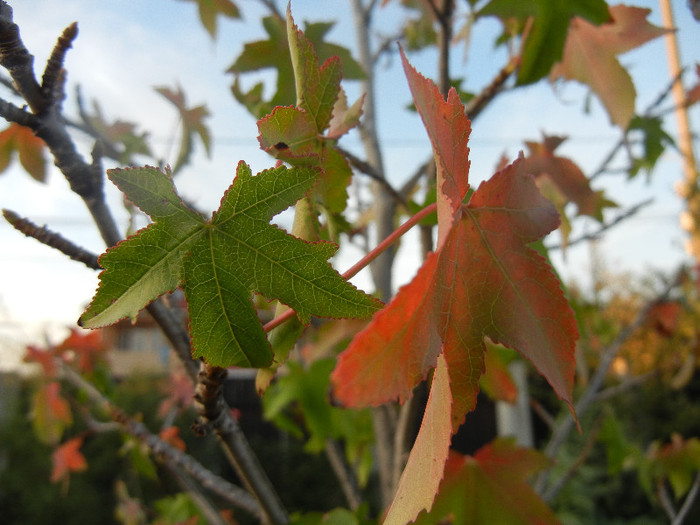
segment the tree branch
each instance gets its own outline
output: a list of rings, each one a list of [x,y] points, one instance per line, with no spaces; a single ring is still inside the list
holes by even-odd
[[[214,474],[193,458],[168,444],[152,433],[141,423],[130,418],[117,407],[91,384],[60,360],[56,360],[60,367],[64,378],[85,393],[93,404],[106,412],[115,421],[119,423],[126,432],[140,440],[147,445],[153,454],[162,458],[188,473],[206,488],[240,508],[258,517],[263,516],[260,507],[249,493]]]
[[[212,429],[219,438],[224,451],[243,483],[256,499],[265,515],[265,522],[274,525],[287,525],[289,518],[270,481],[264,472],[236,420],[231,417],[223,397],[223,381],[228,373],[225,369],[202,363],[199,373],[195,396],[195,407],[199,415],[199,422],[192,427],[200,435],[205,435]]]

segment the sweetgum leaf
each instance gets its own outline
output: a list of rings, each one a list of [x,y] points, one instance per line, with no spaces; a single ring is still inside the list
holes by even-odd
[[[566,213],[566,205],[572,202],[576,204],[578,214],[588,215],[602,223],[604,208],[618,206],[614,202],[606,198],[602,190],[594,191],[591,187],[588,179],[577,164],[570,159],[557,154],[555,151],[559,145],[565,141],[565,137],[551,136],[545,135],[542,142],[525,141],[529,151],[524,160],[524,170],[534,176],[538,187],[543,195],[553,203],[559,212],[562,220],[560,228],[564,248],[567,244],[570,231],[570,223]]]
[[[234,92],[239,100],[248,100],[247,108],[257,117],[261,117],[275,106],[292,104],[295,100],[295,79],[290,54],[290,48],[285,20],[277,16],[263,18],[263,26],[268,35],[268,39],[245,44],[242,52],[228,70],[236,75],[263,69],[274,68],[277,72],[277,89],[271,100],[267,101],[262,99],[262,88],[253,87],[256,93],[250,91],[246,93],[242,92],[239,85],[234,85]],[[327,33],[333,27],[332,23],[317,22],[305,24],[304,32],[320,60],[324,61],[334,56],[339,58],[343,66],[343,74],[346,79],[358,79],[366,77],[363,69],[353,58],[346,48],[325,41]]]
[[[50,479],[53,483],[68,479],[70,472],[79,472],[87,469],[87,461],[80,451],[83,441],[83,437],[79,436],[71,439],[56,448],[52,454],[52,471]]]
[[[419,433],[413,447],[407,464],[399,482],[396,494],[383,525],[400,525],[412,522],[423,509],[430,509],[443,477],[443,468],[448,457],[451,434],[451,420],[450,416],[452,399],[450,391],[449,376],[444,355],[439,355],[437,362],[437,366],[430,394]]]
[[[580,17],[594,24],[600,24],[609,20],[608,6],[604,0],[492,0],[479,11],[479,16],[496,16],[502,19],[505,25],[511,17],[519,21],[521,27],[525,27],[525,21],[531,18],[533,22],[524,45],[523,55],[517,78],[518,84],[524,85],[535,82],[548,75],[553,65],[561,59],[567,36],[567,31],[571,17]]]
[[[59,442],[66,427],[72,424],[73,420],[69,403],[61,394],[61,384],[55,381],[51,381],[37,391],[34,395],[32,401],[32,421],[34,430],[36,435],[39,440],[46,444],[53,445]]]
[[[645,20],[652,10],[622,5],[617,5],[610,8],[611,22],[596,26],[579,17],[572,20],[561,61],[551,69],[550,79],[564,78],[570,80],[576,80],[589,86],[600,99],[609,115],[612,123],[626,130],[634,113],[636,92],[629,74],[615,56],[635,48],[670,31],[650,24]]]
[[[254,289],[271,299],[277,299],[295,309],[300,320],[307,323],[312,315],[327,317],[367,317],[379,307],[379,302],[359,291],[340,277],[327,262],[338,248],[332,243],[306,243],[269,224],[269,220],[308,192],[319,175],[313,168],[277,168],[265,171],[253,177],[249,167],[242,162],[238,166],[236,178],[223,197],[220,207],[208,221],[184,205],[175,192],[171,176],[151,167],[110,171],[110,177],[126,195],[154,220],[152,224],[105,253],[100,260],[104,270],[100,275],[100,285],[94,299],[79,321],[82,326],[93,328],[113,323],[124,317],[132,318],[152,300],[182,284],[188,303],[194,357],[202,356],[213,365],[262,367],[270,364],[272,353],[251,299]]]
[[[177,159],[174,166],[173,173],[177,173],[184,165],[188,163],[194,147],[194,136],[198,135],[204,146],[207,155],[210,155],[210,135],[208,127],[204,123],[204,119],[210,115],[206,106],[202,105],[194,107],[187,107],[186,98],[182,88],[178,86],[177,92],[165,87],[158,87],[154,89],[172,103],[177,109],[180,115],[182,129],[181,132],[181,141]]]
[[[481,448],[473,457],[451,452],[445,470],[445,478],[441,484],[432,509],[428,514],[421,514],[414,523],[420,525],[440,523],[448,517],[451,523],[459,523],[479,525],[490,525],[496,523],[504,523],[516,525],[543,525],[560,523],[554,514],[527,483],[528,477],[547,466],[547,459],[537,451],[515,446],[512,440],[499,439]]]
[[[217,30],[217,18],[219,15],[231,18],[240,18],[240,13],[238,7],[230,0],[188,0],[197,3],[200,20],[202,24],[212,38],[215,38]]]
[[[402,52],[404,68],[419,112],[430,136],[437,166],[438,249],[428,256],[412,281],[400,290],[389,305],[375,315],[370,325],[356,336],[340,357],[331,378],[337,399],[350,406],[376,405],[394,399],[402,401],[410,397],[412,389],[438,363],[430,394],[436,406],[450,409],[450,417],[425,416],[416,443],[407,463],[413,465],[403,479],[402,501],[410,501],[410,516],[428,506],[436,494],[435,472],[441,471],[446,460],[450,434],[455,431],[476,403],[478,382],[483,373],[486,339],[517,350],[534,364],[560,397],[572,404],[575,341],[578,336],[575,319],[554,274],[544,258],[528,246],[558,226],[558,215],[552,204],[539,193],[531,175],[525,173],[522,158],[493,176],[472,193],[467,205],[462,203],[469,194],[467,146],[470,125],[454,89],[444,101],[436,86],[411,67]],[[401,514],[393,524],[407,517],[393,505],[389,512]]]
[[[9,166],[13,153],[17,153],[18,158],[23,168],[31,177],[40,182],[45,182],[47,169],[44,153],[46,146],[43,140],[36,136],[30,128],[15,123],[11,123],[6,130],[0,132],[0,173],[4,171]]]
[[[287,17],[287,33],[292,61],[296,90],[296,106],[276,107],[272,113],[259,121],[258,126],[260,133],[259,140],[261,148],[276,158],[297,165],[318,164],[323,172],[317,192],[326,208],[332,212],[339,213],[344,210],[347,198],[347,189],[352,173],[346,160],[334,147],[341,130],[349,130],[359,117],[361,108],[354,105],[349,122],[341,127],[335,124],[331,134],[323,136],[324,131],[330,126],[335,111],[342,122],[343,114],[349,112],[340,84],[342,74],[339,57],[330,57],[321,66],[311,41],[295,24],[288,6]]]
[[[468,188],[466,155],[467,117],[456,110],[454,96],[444,101],[432,83],[417,73],[404,59],[404,66],[417,104],[432,140],[438,169],[444,180],[438,179],[438,202],[455,213],[451,218],[448,211],[437,217],[440,225],[449,220],[449,228],[434,254],[429,255],[412,282],[401,289],[389,306],[378,313],[368,327],[357,335],[340,358],[333,375],[336,395],[343,403],[355,406],[374,405],[395,399],[402,401],[410,396],[411,390],[435,365],[438,354],[444,350],[449,370],[453,399],[452,420],[455,429],[475,404],[479,378],[483,374],[484,337],[519,351],[544,375],[559,396],[571,405],[574,368],[574,345],[578,335],[573,313],[565,299],[555,275],[544,259],[528,245],[555,229],[559,221],[557,211],[538,191],[522,160],[497,173],[475,191],[467,205],[460,204]]]

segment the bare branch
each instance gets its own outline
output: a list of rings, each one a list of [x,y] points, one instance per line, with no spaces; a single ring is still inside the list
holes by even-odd
[[[672,522],[671,525],[682,525],[683,522],[688,513],[692,508],[700,492],[700,473],[697,473],[690,490],[686,496],[685,500],[681,508]]]
[[[352,471],[344,460],[343,453],[339,444],[328,437],[325,444],[325,449],[326,455],[340,484],[344,495],[349,506],[352,510],[356,510],[362,503],[362,498],[354,475]]]
[[[274,488],[264,472],[236,420],[231,417],[223,397],[223,381],[228,373],[225,369],[202,363],[199,373],[195,396],[195,406],[199,415],[199,422],[192,427],[198,434],[203,435],[213,430],[220,440],[225,453],[245,486],[256,498],[268,522],[274,525],[285,525],[290,521]]]
[[[640,210],[654,202],[652,197],[629,208],[609,222],[604,224],[597,230],[595,232],[583,235],[567,243],[566,246],[559,244],[548,245],[547,249],[551,251],[570,247],[585,241],[596,240],[605,232],[611,229],[623,221],[639,212]]]
[[[175,465],[188,473],[206,488],[235,505],[259,517],[261,516],[261,510],[258,504],[247,492],[224,479],[214,474],[192,457],[168,444],[152,433],[141,423],[130,418],[114,405],[91,384],[60,360],[55,360],[60,366],[64,378],[85,393],[93,404],[108,413],[113,420],[119,423],[126,432],[140,440],[148,446],[152,453]]]
[[[99,270],[101,269],[96,255],[80,247],[63,237],[59,234],[50,230],[45,226],[41,227],[9,210],[3,208],[2,213],[6,220],[16,229],[26,236],[34,238],[41,243],[58,250],[73,260],[80,262],[92,269]]]
[[[41,89],[43,97],[52,104],[59,107],[64,97],[64,87],[65,75],[63,65],[65,58],[67,52],[78,33],[78,27],[76,22],[67,27],[59,38],[48,60],[42,79]]]

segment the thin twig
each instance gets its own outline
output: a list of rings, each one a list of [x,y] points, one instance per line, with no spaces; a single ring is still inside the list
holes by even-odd
[[[692,508],[700,492],[700,473],[697,473],[690,490],[686,496],[685,500],[681,508],[672,522],[671,525],[682,525],[683,522],[688,513]]]
[[[639,212],[643,208],[653,203],[654,199],[650,198],[627,209],[627,210],[620,214],[613,220],[600,226],[599,229],[592,233],[586,234],[566,243],[566,245],[558,244],[548,245],[547,248],[550,251],[568,248],[585,241],[596,240],[605,232],[609,230],[623,221]]]
[[[153,434],[141,423],[130,418],[117,407],[90,383],[60,360],[56,360],[60,367],[64,378],[85,393],[93,404],[104,411],[128,433],[146,444],[155,455],[160,456],[187,472],[205,487],[226,500],[258,517],[262,515],[260,507],[250,494],[213,473],[190,456],[173,447]]]
[[[245,486],[257,500],[268,523],[275,525],[287,525],[289,518],[276,492],[249,445],[236,420],[231,417],[223,397],[223,381],[228,373],[225,369],[202,363],[196,388],[194,405],[199,415],[199,422],[192,428],[202,436],[212,429],[221,442],[224,451]]]
[[[3,209],[2,212],[5,219],[16,229],[28,237],[34,238],[41,243],[53,248],[59,251],[73,260],[84,264],[91,269],[100,270],[101,268],[96,255],[64,238],[59,234],[50,230],[46,226],[40,227],[28,219],[19,216],[11,210]]]
[[[362,498],[354,475],[344,459],[342,451],[337,442],[329,438],[325,441],[325,449],[326,455],[341,486],[342,491],[351,510],[355,510],[362,504]]]
[[[672,502],[667,488],[663,479],[660,479],[657,484],[657,497],[668,517],[671,522],[675,523],[677,516],[677,512],[676,512]]]
[[[673,281],[653,300],[649,301],[639,311],[633,321],[623,328],[612,343],[602,350],[597,368],[583,394],[575,405],[574,411],[579,419],[590,409],[602,386],[610,368],[614,360],[617,356],[622,346],[646,320],[650,309],[657,303],[659,299],[667,296],[673,286]],[[568,416],[555,430],[549,442],[544,451],[545,455],[551,459],[555,457],[575,426],[573,416]],[[539,475],[534,489],[540,494],[549,493],[548,482],[551,468]]]
[[[349,161],[352,166],[378,183],[391,197],[395,199],[397,203],[405,208],[408,208],[408,204],[405,198],[371,165],[365,161],[359,158],[350,152],[338,146],[334,147]]]

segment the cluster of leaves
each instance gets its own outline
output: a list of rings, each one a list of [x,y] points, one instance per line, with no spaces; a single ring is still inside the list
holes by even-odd
[[[499,439],[469,457],[450,452],[450,439],[475,405],[480,387],[495,397],[512,401],[518,393],[505,371],[504,346],[527,359],[573,412],[574,350],[579,336],[575,316],[547,259],[531,246],[559,227],[566,245],[571,227],[565,209],[572,202],[579,213],[603,221],[604,209],[616,205],[592,186],[575,162],[555,152],[565,138],[545,135],[541,143],[527,141],[528,155],[506,164],[476,189],[470,188],[468,139],[472,128],[456,88],[443,97],[435,84],[416,71],[401,49],[401,58],[415,104],[432,144],[437,173],[436,196],[438,242],[412,280],[385,306],[344,279],[328,264],[338,245],[319,239],[317,227],[289,234],[271,223],[272,217],[298,202],[296,218],[314,224],[324,215],[330,239],[338,239],[331,225],[342,223],[352,171],[336,142],[361,121],[363,97],[349,106],[340,78],[362,78],[365,74],[346,49],[324,42],[332,24],[307,24],[301,32],[288,10],[286,20],[276,14],[262,20],[269,39],[248,44],[230,69],[236,76],[231,92],[258,118],[260,147],[277,160],[277,166],[254,175],[241,160],[232,183],[209,219],[182,201],[175,188],[172,175],[189,162],[196,136],[210,153],[206,106],[188,107],[183,90],[156,89],[175,106],[182,120],[181,143],[173,171],[147,167],[109,170],[109,178],[154,222],[100,256],[100,287],[78,324],[93,329],[131,318],[157,298],[182,286],[187,300],[193,355],[216,367],[276,368],[286,359],[260,321],[256,303],[260,296],[293,310],[297,318],[286,348],[314,318],[373,319],[367,324],[327,324],[342,335],[333,345],[315,342],[299,361],[293,361],[265,396],[265,415],[290,432],[307,438],[307,450],[319,453],[330,439],[344,440],[347,462],[355,466],[365,487],[372,465],[371,415],[365,407],[409,399],[416,385],[427,380],[431,390],[421,426],[384,524],[437,523],[446,518],[466,523],[556,523],[556,517],[525,481],[548,464],[544,456]],[[634,117],[634,85],[616,56],[666,32],[645,21],[650,11],[621,5],[609,9],[603,0],[564,2],[490,0],[474,16],[496,16],[504,22],[504,41],[520,34],[523,39],[516,84],[527,85],[543,78],[576,80],[590,86],[621,130],[642,131],[644,152],[629,171],[650,170],[671,140],[656,117]],[[56,448],[52,481],[67,480],[70,472],[86,469],[79,435],[60,443],[73,415],[57,381],[51,380],[35,396],[34,422],[39,437]],[[644,488],[669,480],[677,498],[686,494],[700,465],[700,443],[678,437],[668,446],[657,445],[638,463]],[[66,342],[47,352],[29,348],[29,359],[41,363],[45,377],[54,378],[56,361],[70,348],[82,372],[93,374],[102,346],[76,330]],[[14,124],[0,135],[0,172],[7,166],[13,150],[33,177],[44,180],[41,141]],[[150,152],[143,135],[127,122],[106,123],[97,106],[90,126],[120,146],[119,161]],[[649,325],[664,337],[677,333],[680,303],[664,301],[649,312]],[[408,28],[408,49],[419,49],[435,40],[426,5],[407,3],[421,14]],[[233,2],[197,0],[202,23],[214,37],[217,16],[239,17]],[[265,101],[262,83],[244,92],[238,75],[267,68],[277,70],[277,91]],[[180,496],[163,501],[159,512],[167,521],[193,518],[197,513],[190,499]],[[359,523],[358,515],[340,509],[329,514],[300,516],[294,523]],[[603,435],[613,449],[641,457],[618,438],[617,429],[609,425]],[[162,410],[185,405],[191,391],[177,389]],[[176,428],[166,428],[160,437],[180,450],[185,448]],[[120,497],[124,513],[134,502],[125,490]],[[337,358],[341,339],[353,339]],[[355,410],[330,405],[329,389],[334,400]]]

